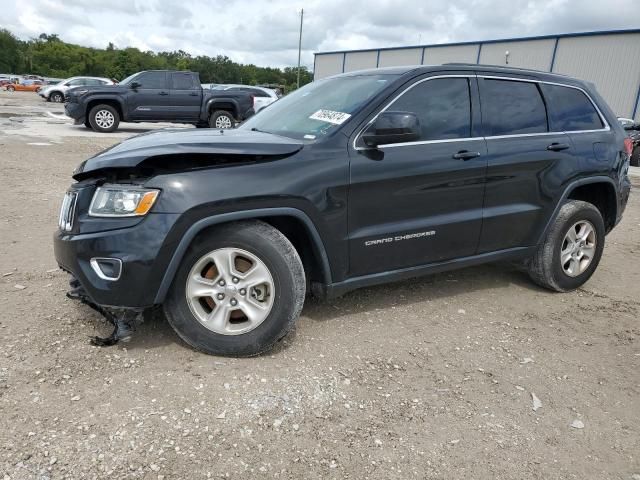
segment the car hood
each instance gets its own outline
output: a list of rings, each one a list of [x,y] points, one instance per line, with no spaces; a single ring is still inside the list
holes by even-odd
[[[184,169],[211,166],[219,164],[247,163],[253,161],[264,161],[287,157],[301,150],[304,145],[302,141],[267,133],[241,129],[233,130],[189,129],[185,128],[150,132],[133,137],[106,150],[83,162],[74,173],[74,178],[78,180],[92,175],[100,171],[118,168],[133,168],[141,166],[160,165],[160,161],[171,164],[174,169],[184,165]]]
[[[102,85],[82,86],[78,86],[70,87],[67,92],[67,96],[74,96],[78,94],[78,92],[83,92],[82,95],[89,94],[103,93],[108,94],[119,94],[124,93],[130,90],[129,86],[124,86],[118,84],[114,85]]]

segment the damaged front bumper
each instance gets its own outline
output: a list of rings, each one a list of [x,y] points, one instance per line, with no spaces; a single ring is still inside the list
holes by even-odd
[[[132,227],[87,233],[66,232],[59,230],[54,234],[54,253],[58,265],[73,276],[82,287],[87,299],[96,305],[121,309],[143,309],[153,305],[168,264],[172,256],[174,247],[170,240],[169,233],[179,215],[170,214],[150,214],[143,220]],[[109,261],[114,265],[114,270],[109,270]]]

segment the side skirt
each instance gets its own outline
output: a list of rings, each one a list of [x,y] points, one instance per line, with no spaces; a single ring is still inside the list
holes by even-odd
[[[519,247],[440,262],[385,272],[356,277],[328,285],[315,285],[314,293],[322,297],[329,299],[343,295],[348,292],[359,288],[400,281],[421,276],[443,272],[491,262],[522,259],[530,257],[535,251],[537,247]]]

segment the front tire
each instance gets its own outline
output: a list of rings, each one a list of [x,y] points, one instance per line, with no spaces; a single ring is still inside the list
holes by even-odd
[[[292,329],[302,309],[306,292],[305,274],[300,257],[291,243],[279,230],[261,221],[243,221],[215,227],[210,233],[197,238],[187,252],[177,272],[164,305],[166,317],[179,336],[192,347],[209,354],[231,356],[254,356],[269,350]]]
[[[230,129],[234,128],[235,120],[230,112],[219,110],[213,112],[209,118],[209,127],[219,129]]]
[[[62,93],[60,92],[54,92],[50,94],[49,99],[51,101],[55,103],[61,103],[64,101],[64,97]]]
[[[565,292],[576,289],[585,283],[595,271],[599,263],[603,251],[605,240],[605,228],[602,216],[598,209],[593,205],[584,201],[571,200],[564,204],[550,228],[545,239],[527,265],[529,274],[533,281],[544,288],[560,292]]]
[[[10,86],[5,89],[9,92],[13,92],[15,91],[15,87],[11,86]]]
[[[90,111],[88,119],[92,129],[97,132],[104,133],[112,132],[116,130],[120,121],[120,117],[116,109],[110,105],[101,104],[94,107]]]

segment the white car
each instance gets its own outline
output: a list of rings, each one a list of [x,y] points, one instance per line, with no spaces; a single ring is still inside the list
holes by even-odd
[[[244,91],[253,95],[254,97],[254,110],[256,114],[262,109],[279,99],[279,98],[275,91],[268,88],[247,85],[227,84],[221,84],[210,87],[213,90],[237,90]]]
[[[108,78],[94,77],[86,77],[71,77],[56,84],[47,86],[41,89],[38,94],[47,101],[52,101],[58,103],[63,102],[67,91],[71,88],[80,86],[109,85],[115,84],[116,82]]]

